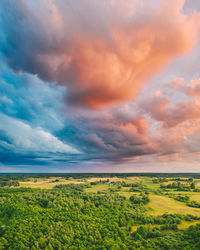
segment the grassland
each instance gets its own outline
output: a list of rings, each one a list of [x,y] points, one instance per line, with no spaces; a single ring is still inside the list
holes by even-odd
[[[179,195],[177,194],[185,195],[189,196],[191,201],[195,201],[200,202],[200,192],[191,192],[177,191],[173,191],[170,193],[174,194]]]
[[[110,186],[105,186],[103,183],[109,180],[109,182],[120,182],[124,181],[127,183],[133,183],[142,181],[142,178],[137,177],[133,177],[127,178],[128,179],[113,177],[115,178],[96,178],[98,177],[93,178],[79,179],[75,179],[71,178],[67,179],[60,177],[51,177],[49,178],[31,178],[28,180],[19,182],[19,187],[39,188],[44,189],[51,189],[55,187],[56,185],[65,184],[85,184],[93,182],[102,182],[102,184],[88,190],[86,191],[93,192],[101,191],[105,188],[103,187],[108,187]]]
[[[99,191],[101,192],[104,191],[108,190],[110,187],[108,184],[98,184],[100,185],[96,185],[92,187],[88,188],[85,189],[86,194],[87,193],[90,192],[94,192],[95,193]]]
[[[191,214],[196,216],[200,216],[200,209],[198,208],[196,208],[188,207],[185,203],[177,201],[171,198],[164,196],[160,195],[156,195],[150,194],[150,202],[147,206],[149,207],[149,211],[148,213],[152,215],[161,215],[165,213],[174,213],[186,215],[187,214]]]
[[[55,186],[59,184],[59,185],[64,184],[80,184],[85,182],[83,180],[75,179],[67,179],[69,180],[59,177],[52,177],[50,178],[38,178],[32,179],[25,181],[20,181],[19,184],[20,184],[19,187],[37,188],[46,189],[51,189],[55,187]]]

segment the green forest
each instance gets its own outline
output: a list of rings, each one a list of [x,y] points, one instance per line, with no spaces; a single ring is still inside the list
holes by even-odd
[[[100,249],[170,249],[200,249],[200,191],[198,187],[200,180],[200,176],[194,175],[158,175],[98,174],[44,175],[12,174],[14,175],[0,175],[0,249]]]

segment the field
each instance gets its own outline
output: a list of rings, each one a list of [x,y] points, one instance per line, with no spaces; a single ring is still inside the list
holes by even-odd
[[[95,177],[91,178],[75,179],[71,178],[67,179],[60,177],[51,177],[49,178],[31,178],[27,180],[23,181],[19,181],[19,187],[42,188],[40,189],[51,189],[57,185],[64,184],[76,184],[96,182],[100,182],[105,183],[108,179],[110,183],[111,182],[120,182],[124,181],[127,183],[133,183],[141,181],[142,179],[138,177],[132,178],[125,178],[127,179],[114,177],[110,178],[99,178]]]
[[[52,189],[57,185],[78,184],[89,184],[97,182],[97,184],[86,188],[83,190],[87,193],[107,192],[111,189],[116,189],[114,184],[118,182],[124,182],[128,184],[137,183],[141,183],[149,190],[150,194],[149,196],[150,200],[149,204],[147,206],[149,209],[148,214],[156,216],[157,215],[161,215],[165,213],[191,214],[196,216],[200,216],[200,209],[196,208],[188,207],[186,204],[168,197],[169,196],[155,194],[154,192],[160,189],[160,183],[153,183],[152,178],[146,177],[129,177],[125,178],[113,177],[108,178],[106,177],[95,177],[89,178],[75,179],[71,178],[67,179],[60,177],[52,177],[48,178],[31,178],[26,181],[20,181],[18,188],[23,187],[29,188]],[[191,200],[200,202],[200,193],[196,192],[173,191],[169,192],[175,194],[189,195]],[[118,194],[123,196],[128,199],[136,192],[129,192],[130,188],[126,187],[121,187],[120,191],[116,190]],[[173,183],[173,180],[169,179],[165,184],[169,184]],[[193,181],[198,185],[200,181],[199,179]]]
[[[61,177],[56,177],[58,178],[52,177],[50,178],[31,178],[30,180],[22,181],[19,182],[19,187],[37,188],[46,189],[51,189],[57,185],[60,184],[80,184],[84,182],[80,180],[75,180],[71,179],[67,180]]]
[[[148,213],[152,215],[161,215],[165,213],[175,213],[187,215],[185,214],[191,214],[196,216],[200,216],[200,210],[199,208],[195,208],[189,207],[185,204],[181,202],[174,200],[165,196],[157,195],[150,195],[150,202],[149,202],[148,206],[150,209],[150,211]]]
[[[56,175],[50,174],[24,175],[0,175],[0,249],[112,249],[186,249],[190,249],[191,243],[196,246],[191,249],[200,249],[200,243],[196,247],[197,238],[200,239],[200,191],[199,187],[200,179],[195,175],[174,176],[170,175],[155,175],[107,174],[68,174]],[[188,235],[198,234],[198,236],[191,236],[189,241],[181,240]]]

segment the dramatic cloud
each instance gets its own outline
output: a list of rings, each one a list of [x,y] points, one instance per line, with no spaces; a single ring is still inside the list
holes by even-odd
[[[0,145],[5,148],[19,153],[24,151],[42,153],[46,152],[53,153],[80,153],[75,149],[70,146],[65,144],[57,139],[56,137],[45,131],[40,128],[33,128],[23,122],[8,117],[0,113],[0,118],[1,122],[0,125],[0,132],[1,136],[4,140],[0,140]]]
[[[122,0],[112,1],[103,1],[91,0],[75,2],[70,0],[64,1],[50,1],[46,0],[28,1],[21,0],[17,1],[9,0],[1,0],[1,21],[4,31],[2,51],[8,63],[14,70],[32,73],[48,81],[54,81],[61,85],[67,86],[66,101],[74,105],[81,105],[92,108],[101,108],[113,104],[134,99],[143,85],[156,73],[162,70],[173,58],[187,53],[192,50],[197,41],[200,19],[200,15],[195,12],[189,15],[183,14],[182,9],[184,5],[184,0],[171,1],[162,0],[160,4],[152,6],[144,1],[129,0],[125,4]]]
[[[151,97],[147,102],[142,105],[143,106],[145,111],[149,112],[151,115],[155,120],[163,122],[164,126],[169,127],[173,127],[188,120],[195,118],[200,118],[200,102],[194,99],[184,102],[179,102],[175,104],[171,104],[171,102],[169,98],[165,97],[158,93],[157,93]]]
[[[145,171],[147,166],[160,165],[169,161],[174,164],[198,163],[200,131],[200,89],[199,60],[198,56],[200,45],[198,40],[200,28],[200,14],[195,1],[173,0],[87,0],[83,1],[65,0],[0,0],[0,155],[0,171],[25,171],[31,166],[42,165],[45,171],[101,171],[107,171],[107,168],[118,171],[141,169]]]
[[[200,128],[199,124],[200,120],[200,97],[198,92],[200,85],[199,79],[193,80],[188,83],[184,83],[184,78],[180,78],[174,80],[169,84],[162,88],[162,92],[166,94],[164,95],[160,92],[153,93],[148,100],[144,100],[140,102],[140,106],[144,113],[148,114],[154,120],[153,125],[155,129],[152,134],[152,139],[156,146],[156,151],[158,155],[163,155],[167,156],[173,155],[177,157],[177,160],[180,160],[179,155],[182,155],[200,151],[198,140],[200,133]],[[171,93],[172,90],[174,94],[180,93],[181,100],[177,100],[173,104]],[[170,90],[170,93],[166,90]],[[167,95],[168,92],[170,95]]]

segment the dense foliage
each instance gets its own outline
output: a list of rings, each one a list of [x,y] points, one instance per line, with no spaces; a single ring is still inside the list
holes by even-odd
[[[26,188],[12,188],[4,187],[0,189],[0,249],[73,249],[175,249],[200,249],[200,225],[192,226],[185,230],[179,230],[178,226],[182,220],[186,221],[199,220],[200,218],[191,215],[165,214],[161,216],[153,216],[146,213],[149,200],[148,191],[141,192],[142,184],[131,185],[130,188],[138,188],[140,192],[136,192],[128,199],[114,192],[100,193],[88,193],[84,190],[89,188],[89,184],[77,184],[59,185],[59,184],[52,189],[46,190]],[[188,202],[187,198],[181,196],[176,199],[183,199],[183,202]],[[131,230],[134,226],[138,226],[135,231]],[[124,184],[117,183],[116,186],[120,186]],[[90,184],[91,187],[97,184]]]

